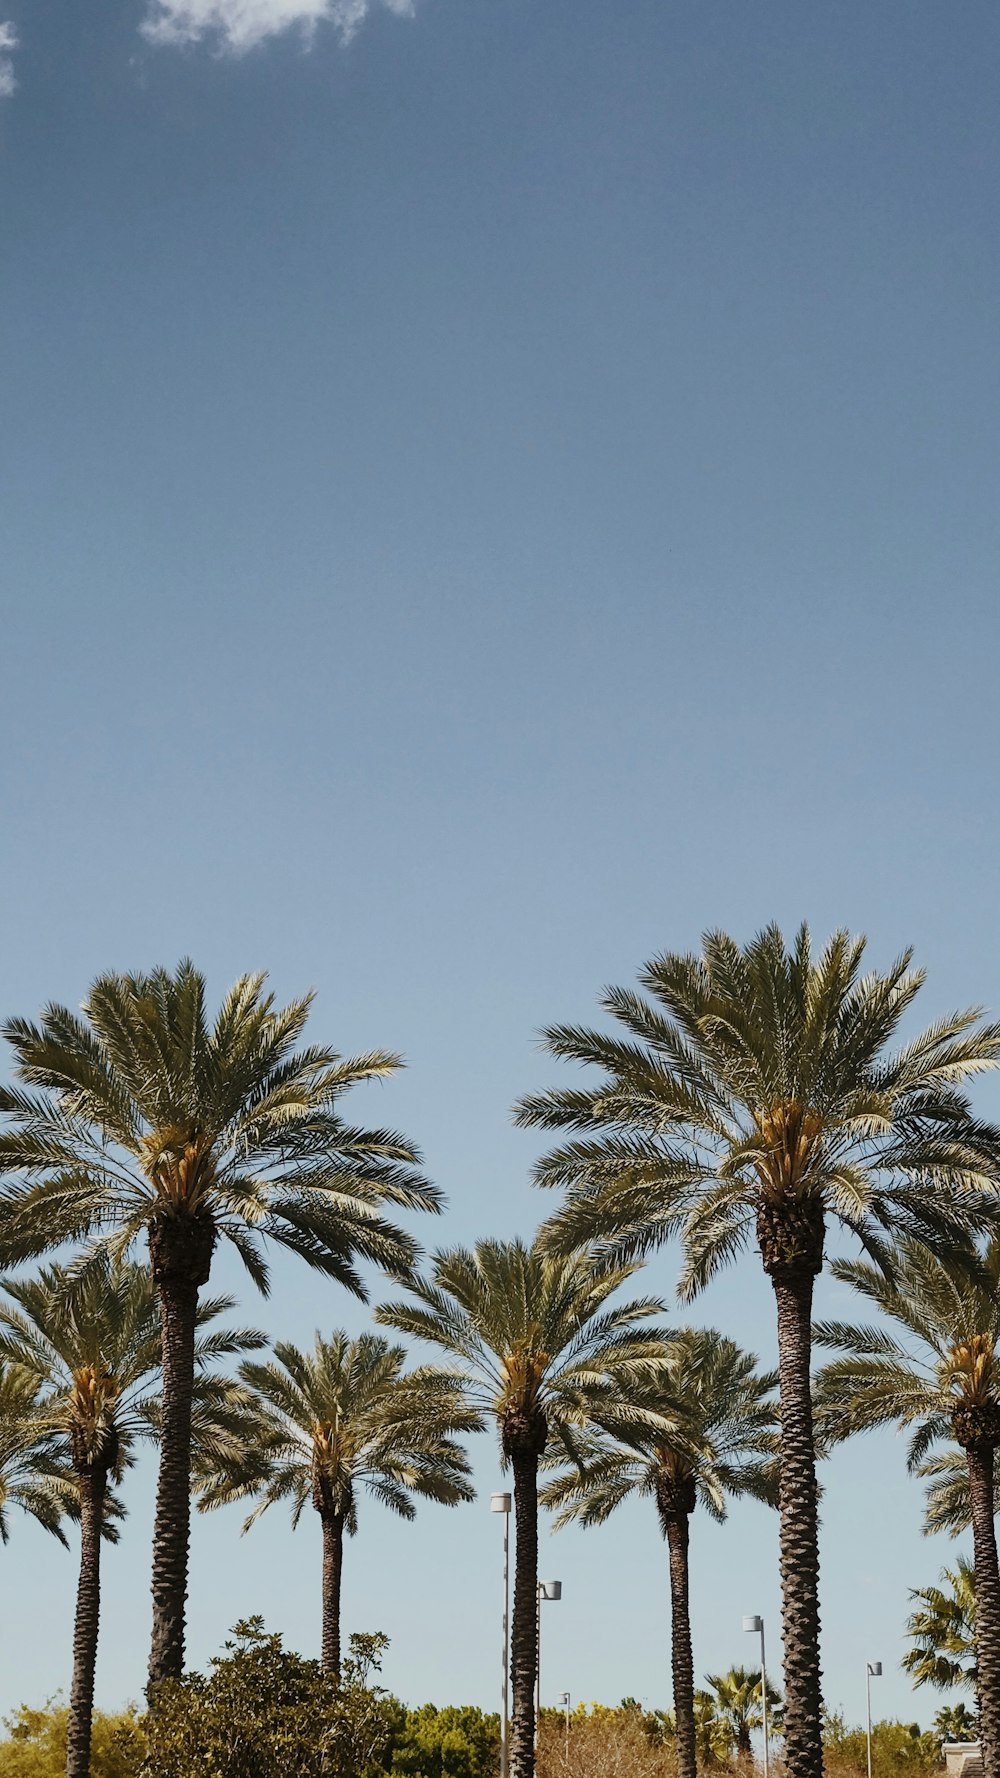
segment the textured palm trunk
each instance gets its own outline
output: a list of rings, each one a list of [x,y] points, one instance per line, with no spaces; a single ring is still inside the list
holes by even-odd
[[[785,1697],[785,1766],[790,1778],[820,1778],[823,1770],[821,1696],[817,1490],[810,1376],[812,1299],[815,1273],[810,1266],[790,1266],[771,1273],[777,1308],[781,1429],[780,1491],[780,1549]]]
[[[537,1672],[538,1553],[537,1453],[533,1450],[517,1450],[513,1454],[515,1525],[515,1572],[511,1648],[511,1684],[512,1694],[511,1761],[512,1778],[533,1778],[535,1763],[535,1691]]]
[[[696,1747],[694,1701],[694,1675],[689,1606],[689,1520],[687,1514],[677,1513],[665,1521],[669,1555],[671,1602],[671,1645],[673,1696],[676,1738],[677,1778],[696,1778]]]
[[[977,1682],[983,1769],[985,1778],[1000,1778],[1000,1579],[993,1507],[995,1453],[991,1446],[967,1448],[975,1569]]]
[[[162,1427],[154,1528],[152,1578],[153,1618],[149,1673],[150,1701],[158,1681],[183,1674],[185,1647],[185,1625],[190,1533],[191,1430],[196,1324],[199,1288],[209,1277],[215,1230],[209,1217],[162,1217],[150,1224],[149,1241],[153,1274],[159,1288],[162,1338]]]
[[[325,1508],[321,1513],[323,1541],[322,1602],[322,1633],[321,1662],[323,1670],[331,1674],[339,1681],[341,1669],[341,1644],[340,1623],[344,1520],[342,1515]]]
[[[100,1566],[101,1542],[107,1477],[104,1468],[79,1471],[81,1549],[73,1644],[73,1667],[67,1737],[67,1778],[89,1778],[94,1689],[100,1613]]]

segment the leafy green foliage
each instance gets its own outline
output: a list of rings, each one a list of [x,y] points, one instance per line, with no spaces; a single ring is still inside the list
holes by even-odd
[[[905,1724],[891,1719],[872,1724],[872,1762],[873,1778],[900,1778],[936,1770],[941,1766],[940,1738],[932,1731],[922,1731],[917,1723]],[[862,1773],[867,1771],[867,1752],[866,1733],[863,1727],[847,1727],[842,1714],[830,1714],[826,1720],[823,1739],[827,1771],[834,1775],[840,1770]]]
[[[459,1366],[442,1372],[463,1395],[472,1411],[498,1424],[506,1461],[505,1430],[514,1417],[542,1415],[548,1428],[567,1438],[571,1426],[585,1423],[589,1403],[612,1384],[625,1387],[625,1380],[662,1351],[661,1332],[638,1324],[663,1311],[659,1299],[643,1298],[608,1308],[608,1301],[639,1267],[598,1267],[585,1251],[563,1257],[546,1254],[537,1242],[483,1240],[473,1250],[455,1249],[433,1255],[430,1280],[415,1278],[409,1286],[414,1300],[379,1306],[375,1319],[443,1349]]]
[[[806,925],[789,945],[773,924],[743,947],[722,931],[705,934],[700,956],[670,953],[654,958],[641,973],[642,994],[616,987],[605,992],[602,1008],[616,1024],[612,1033],[557,1025],[544,1032],[550,1054],[600,1072],[582,1086],[531,1095],[517,1109],[522,1125],[574,1131],[574,1138],[541,1159],[535,1172],[539,1184],[564,1188],[566,1200],[549,1225],[551,1242],[567,1248],[584,1241],[608,1241],[618,1253],[648,1252],[679,1231],[685,1254],[680,1291],[690,1297],[748,1244],[760,1211],[777,1214],[805,1201],[839,1220],[867,1244],[878,1244],[889,1229],[936,1245],[983,1220],[997,1160],[997,1132],[976,1122],[959,1083],[1000,1060],[1000,1024],[980,1024],[977,1009],[949,1015],[900,1045],[898,1031],[924,979],[907,952],[885,972],[861,972],[866,940],[840,931],[815,955]]]
[[[651,1362],[629,1380],[627,1389],[610,1392],[606,1402],[594,1401],[591,1411],[597,1430],[585,1439],[574,1439],[575,1457],[542,1491],[543,1504],[558,1509],[557,1525],[576,1520],[586,1526],[604,1522],[617,1506],[633,1495],[658,1499],[658,1487],[691,1483],[692,1494],[717,1521],[725,1518],[727,1496],[749,1495],[775,1503],[777,1490],[776,1453],[775,1373],[758,1373],[755,1358],[715,1330],[683,1328],[665,1341],[665,1357]]]
[[[149,1748],[142,1778],[355,1778],[378,1765],[390,1742],[396,1712],[382,1687],[372,1683],[388,1641],[383,1635],[353,1636],[340,1685],[315,1662],[285,1650],[280,1635],[266,1633],[261,1618],[255,1617],[237,1624],[224,1654],[211,1661],[211,1672],[162,1682],[157,1691],[154,1711],[145,1720]]]
[[[487,1714],[475,1707],[439,1707],[428,1704],[407,1711],[394,1737],[387,1763],[388,1772],[406,1778],[494,1778],[498,1768],[500,1739],[498,1714]]]
[[[912,1644],[904,1656],[902,1664],[917,1686],[927,1683],[940,1689],[974,1685],[976,1680],[975,1609],[975,1573],[972,1563],[961,1557],[955,1569],[942,1569],[941,1581],[946,1584],[912,1591],[910,1595],[917,1607],[908,1618],[906,1629]]]
[[[295,1526],[308,1502],[340,1513],[350,1534],[356,1531],[356,1496],[361,1487],[406,1519],[414,1517],[413,1494],[448,1504],[473,1499],[468,1460],[451,1433],[476,1429],[478,1422],[454,1388],[440,1378],[405,1373],[405,1350],[370,1332],[351,1340],[342,1329],[325,1340],[317,1333],[312,1352],[303,1352],[288,1342],[279,1343],[268,1363],[243,1363],[240,1373],[249,1398],[241,1437],[214,1462],[199,1464],[201,1509],[257,1496],[258,1502],[247,1521],[247,1527],[273,1502],[288,1501]]]
[[[172,972],[162,968],[138,975],[106,974],[92,984],[81,1017],[62,1005],[48,1005],[37,1025],[18,1017],[2,1027],[16,1057],[17,1086],[0,1086],[0,1173],[13,1176],[0,1195],[0,1260],[11,1265],[69,1242],[96,1241],[121,1259],[149,1226],[165,1219],[198,1219],[232,1244],[260,1289],[268,1286],[260,1235],[281,1244],[364,1299],[358,1259],[380,1266],[397,1276],[408,1274],[417,1252],[412,1237],[382,1217],[384,1206],[437,1211],[441,1195],[416,1172],[417,1152],[398,1132],[354,1127],[340,1116],[339,1101],[353,1085],[393,1075],[401,1059],[380,1051],[345,1059],[325,1046],[299,1045],[309,1016],[311,996],[278,1008],[260,973],[238,979],[210,1021],[204,976],[187,960]]]
[[[8,1735],[0,1742],[0,1778],[65,1778],[67,1729],[69,1712],[65,1705],[51,1704],[43,1708],[21,1707],[13,1716],[3,1720]],[[91,1753],[91,1778],[136,1778],[145,1749],[145,1738],[134,1709],[129,1709],[117,1714],[94,1713]]]

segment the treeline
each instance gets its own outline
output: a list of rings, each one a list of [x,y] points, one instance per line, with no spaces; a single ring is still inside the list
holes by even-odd
[[[512,1778],[533,1777],[539,1508],[595,1526],[635,1494],[668,1544],[676,1778],[690,1778],[714,1756],[701,1740],[689,1611],[689,1520],[697,1508],[723,1519],[729,1496],[747,1493],[778,1509],[784,1646],[783,1759],[793,1778],[820,1778],[824,1757],[818,1606],[817,1458],[836,1440],[885,1422],[910,1428],[910,1467],[928,1477],[933,1521],[974,1532],[976,1685],[986,1778],[1000,1778],[1000,1577],[993,1524],[995,1451],[1000,1442],[1000,1130],[974,1113],[965,1083],[1000,1062],[1000,1026],[972,1008],[900,1035],[924,980],[906,953],[885,971],[864,966],[865,941],[839,932],[817,953],[804,926],[790,943],[772,926],[745,945],[711,932],[697,954],[663,953],[642,970],[638,989],[607,990],[601,1029],[555,1024],[544,1033],[549,1053],[583,1068],[570,1085],[524,1097],[516,1121],[555,1140],[534,1174],[554,1194],[552,1213],[530,1240],[486,1240],[422,1257],[403,1217],[444,1208],[412,1141],[389,1126],[359,1126],[344,1111],[352,1086],[393,1077],[401,1059],[382,1049],[350,1058],[306,1036],[310,998],[278,1007],[260,975],[241,978],[212,1016],[195,966],[98,978],[79,1014],[57,1003],[2,1027],[13,1052],[13,1081],[0,1089],[0,1263],[7,1274],[0,1323],[0,1423],[4,1495],[61,1538],[78,1522],[80,1555],[67,1738],[68,1778],[92,1773],[92,1719],[103,1544],[116,1540],[137,1441],[152,1438],[160,1450],[151,1569],[150,1725],[196,1716],[201,1680],[183,1677],[190,1512],[242,1499],[253,1516],[275,1503],[318,1516],[323,1679],[342,1700],[350,1689],[339,1640],[341,1571],[363,1491],[409,1519],[420,1497],[456,1506],[472,1497],[465,1436],[492,1428],[512,1479],[516,1554],[510,1654]],[[381,1333],[322,1332],[309,1353],[281,1341],[263,1358],[264,1334],[220,1321],[235,1305],[208,1292],[219,1243],[230,1242],[257,1288],[268,1288],[267,1251],[275,1244],[362,1300],[368,1268],[392,1281],[398,1294],[375,1310],[378,1325],[437,1352],[429,1365]],[[666,1304],[637,1283],[647,1257],[668,1243],[677,1249],[682,1302],[750,1248],[774,1292],[777,1364],[772,1371],[713,1329],[677,1326]],[[878,1314],[877,1326],[812,1322],[812,1297],[834,1223],[858,1241],[864,1256],[832,1267]],[[74,1259],[24,1278],[14,1269],[68,1247]],[[811,1371],[814,1338],[836,1354],[817,1380]],[[198,1773],[199,1743],[188,1738],[188,1772]]]

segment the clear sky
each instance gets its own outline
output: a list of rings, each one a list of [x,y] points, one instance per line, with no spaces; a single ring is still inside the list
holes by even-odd
[[[545,1020],[589,1018],[600,987],[718,923],[744,938],[767,919],[865,929],[881,964],[910,942],[929,971],[924,1018],[973,1000],[1000,1006],[996,768],[1000,15],[993,1],[768,0],[396,0],[6,0],[0,42],[0,567],[3,593],[2,810],[3,1012],[33,1014],[50,996],[76,1003],[96,971],[195,956],[218,994],[242,970],[266,966],[281,996],[316,987],[315,1034],[345,1049],[400,1047],[409,1071],[353,1107],[410,1131],[451,1203],[430,1241],[529,1231],[548,1205],[527,1184],[537,1144],[508,1121],[517,1094],[558,1077],[534,1035]],[[346,1625],[390,1633],[387,1681],[408,1699],[494,1701],[498,1675],[499,1527],[486,1502],[400,1526],[372,1504],[347,1555]],[[866,1657],[884,1661],[876,1706],[929,1720],[937,1700],[912,1694],[898,1670],[908,1587],[932,1582],[952,1546],[925,1542],[898,1438],[845,1450],[825,1476],[823,1606],[827,1697],[860,1718]],[[666,1558],[651,1515],[636,1509],[600,1533],[544,1535],[542,1564],[566,1589],[544,1624],[544,1692],[667,1701]],[[236,1511],[195,1528],[190,1652],[203,1662],[239,1615],[258,1610],[305,1652],[318,1652],[319,1537],[272,1514],[241,1543]],[[4,1551],[0,1707],[68,1682],[74,1562],[27,1522]],[[763,1610],[777,1655],[776,1521],[753,1507],[693,1534],[697,1671],[750,1658],[739,1615]],[[98,1694],[106,1704],[139,1694],[146,1664],[151,1470],[135,1477],[123,1546],[108,1557]],[[247,1319],[299,1340],[367,1313],[288,1262],[266,1306],[226,1267]],[[773,1359],[772,1307],[752,1256],[712,1289],[697,1312]],[[491,1442],[476,1452],[483,1496],[500,1483]],[[651,1263],[649,1285],[672,1293],[675,1258]],[[979,1103],[1000,1114],[1000,1082]]]

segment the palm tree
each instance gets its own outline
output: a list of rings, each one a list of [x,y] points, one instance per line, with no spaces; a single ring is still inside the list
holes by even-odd
[[[155,1437],[159,1416],[160,1322],[157,1290],[148,1269],[130,1264],[115,1270],[105,1255],[76,1274],[56,1265],[25,1281],[2,1280],[8,1303],[0,1302],[0,1358],[19,1369],[44,1391],[38,1408],[53,1436],[67,1445],[78,1498],[81,1543],[67,1745],[67,1778],[88,1778],[100,1607],[100,1550],[108,1531],[109,1483],[118,1483],[134,1461],[137,1441]],[[263,1336],[244,1330],[225,1330],[197,1336],[194,1357],[198,1367],[262,1343]],[[226,1393],[220,1378],[199,1377],[195,1389],[195,1435]],[[233,1305],[230,1298],[201,1301],[197,1319],[199,1330]]]
[[[76,1503],[73,1481],[60,1457],[58,1442],[39,1407],[40,1386],[36,1378],[0,1360],[0,1541],[6,1546],[10,1537],[9,1507],[13,1506],[30,1516],[68,1549],[68,1541],[62,1528],[62,1517],[75,1515]]]
[[[752,1733],[763,1725],[762,1671],[736,1667],[721,1675],[706,1675],[706,1689],[700,1693],[707,1714],[709,1710],[717,1723],[722,1727],[728,1751],[735,1754],[738,1760],[749,1760],[752,1754]],[[780,1694],[768,1682],[767,1695],[769,1720],[781,1704]]]
[[[696,1730],[689,1600],[689,1520],[698,1500],[717,1521],[725,1520],[727,1496],[749,1495],[776,1501],[775,1373],[759,1374],[755,1358],[716,1331],[681,1329],[669,1341],[667,1355],[634,1380],[625,1398],[594,1410],[600,1428],[582,1453],[542,1490],[542,1503],[558,1509],[557,1525],[576,1520],[586,1526],[603,1523],[620,1504],[634,1496],[652,1498],[669,1551],[673,1686],[678,1778],[694,1778],[696,1767]]]
[[[944,1585],[912,1590],[909,1596],[918,1604],[907,1620],[906,1633],[914,1645],[904,1655],[902,1665],[912,1677],[915,1685],[929,1684],[941,1690],[977,1685],[977,1626],[975,1569],[967,1559],[960,1558],[955,1569],[943,1568],[941,1578]]]
[[[391,1130],[358,1128],[342,1121],[336,1105],[349,1086],[394,1074],[400,1059],[381,1051],[344,1060],[324,1046],[296,1048],[308,1019],[310,995],[279,1009],[258,974],[238,979],[210,1024],[203,976],[186,960],[174,974],[104,975],[92,985],[80,1018],[58,1004],[47,1007],[37,1025],[18,1019],[3,1027],[16,1055],[19,1086],[0,1089],[0,1107],[9,1124],[0,1137],[0,1171],[19,1175],[0,1196],[0,1263],[14,1264],[67,1243],[100,1237],[118,1260],[145,1234],[160,1298],[163,1329],[163,1423],[154,1533],[150,1685],[183,1669],[190,1515],[191,1409],[198,1292],[209,1280],[213,1250],[220,1235],[232,1243],[259,1288],[268,1288],[259,1237],[265,1234],[364,1299],[358,1258],[405,1277],[416,1256],[415,1242],[381,1215],[385,1204],[437,1211],[440,1197],[416,1172],[413,1146]]]
[[[562,1437],[572,1450],[572,1428],[585,1426],[589,1404],[610,1385],[624,1390],[636,1370],[662,1352],[661,1334],[638,1324],[663,1310],[659,1301],[644,1298],[609,1308],[609,1299],[638,1269],[632,1265],[596,1268],[590,1255],[549,1256],[536,1244],[483,1240],[471,1250],[458,1248],[434,1255],[430,1280],[415,1279],[409,1287],[416,1301],[379,1306],[375,1318],[409,1336],[436,1344],[458,1361],[457,1367],[429,1374],[444,1377],[463,1394],[470,1410],[497,1425],[503,1466],[513,1469],[515,1514],[515,1582],[511,1646],[513,1778],[534,1778],[536,1627],[538,1604],[538,1467],[550,1433]]]
[[[934,1732],[942,1743],[948,1742],[969,1743],[977,1740],[979,1733],[978,1719],[963,1703],[942,1706],[935,1715],[932,1726]]]
[[[406,1520],[415,1517],[413,1494],[451,1505],[474,1498],[467,1457],[452,1435],[480,1424],[451,1386],[434,1377],[406,1375],[404,1350],[369,1332],[352,1341],[342,1330],[326,1341],[317,1333],[312,1354],[287,1343],[276,1344],[272,1362],[243,1364],[239,1373],[254,1402],[242,1443],[207,1466],[199,1484],[201,1510],[256,1496],[259,1501],[243,1526],[246,1531],[267,1507],[283,1499],[291,1504],[293,1527],[309,1502],[318,1513],[322,1530],[322,1663],[325,1670],[341,1676],[340,1600],[344,1533],[357,1531],[357,1495],[362,1488]]]
[[[678,1231],[686,1251],[680,1292],[689,1299],[754,1236],[776,1299],[781,1417],[780,1537],[786,1700],[786,1759],[791,1778],[819,1778],[822,1768],[816,1476],[810,1389],[811,1307],[829,1217],[866,1240],[873,1228],[908,1231],[932,1243],[949,1241],[955,1227],[977,1225],[976,1199],[995,1187],[998,1135],[974,1122],[957,1083],[1000,1058],[1000,1026],[982,1026],[974,1012],[951,1015],[892,1053],[885,1050],[923,982],[906,954],[885,973],[859,974],[866,941],[837,932],[817,959],[804,925],[790,948],[772,925],[743,948],[723,932],[706,935],[701,956],[666,954],[647,964],[640,981],[650,998],[624,989],[608,989],[602,1003],[624,1035],[557,1025],[544,1034],[553,1054],[603,1070],[598,1084],[528,1096],[518,1109],[520,1123],[581,1133],[538,1163],[538,1183],[566,1188],[567,1200],[548,1228],[551,1245],[608,1241],[614,1254],[648,1252]]]
[[[1000,1438],[1000,1241],[994,1238],[981,1257],[971,1250],[963,1260],[938,1258],[921,1243],[902,1241],[889,1269],[861,1261],[837,1261],[832,1268],[835,1278],[852,1286],[899,1329],[899,1336],[882,1328],[822,1321],[813,1331],[817,1341],[842,1353],[820,1374],[819,1393],[825,1428],[834,1439],[892,1422],[915,1429],[909,1446],[909,1468],[917,1470],[934,1444],[949,1439],[965,1453],[967,1477],[967,1504],[973,1527],[977,1613],[978,1689],[985,1773],[992,1778],[1000,1771],[1000,1576],[994,1520],[995,1454]]]

